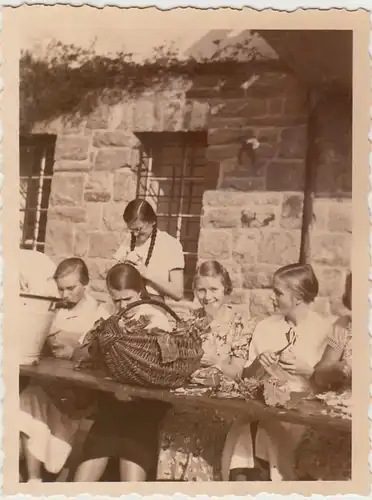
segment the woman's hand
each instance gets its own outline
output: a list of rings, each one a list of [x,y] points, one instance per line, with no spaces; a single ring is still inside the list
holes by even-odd
[[[261,365],[262,366],[266,369],[278,361],[278,356],[272,351],[265,351],[259,355],[257,359]]]
[[[54,333],[48,337],[48,343],[52,352],[53,356],[60,359],[71,359],[73,355],[75,348],[79,346],[78,342],[65,336],[62,331],[59,331]]]
[[[279,365],[286,371],[290,374],[302,376],[307,377],[311,377],[314,371],[314,369],[305,361],[301,359],[294,357],[281,357],[279,361]]]

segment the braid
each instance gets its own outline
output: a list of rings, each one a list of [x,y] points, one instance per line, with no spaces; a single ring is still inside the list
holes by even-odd
[[[134,234],[135,233],[131,233],[130,249],[132,252],[135,248],[136,244],[136,238]]]
[[[147,257],[145,262],[145,266],[147,267],[149,263],[152,256],[156,240],[157,234],[157,225],[155,222],[151,235],[151,239],[150,243]]]

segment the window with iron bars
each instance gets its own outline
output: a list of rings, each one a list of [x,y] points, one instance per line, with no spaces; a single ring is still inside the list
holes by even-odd
[[[36,135],[20,136],[19,140],[20,160],[20,231],[21,235],[20,247],[44,252],[47,220],[47,216],[53,171],[54,155],[56,137],[51,135],[35,134]]]
[[[141,142],[141,153],[137,181],[137,197],[145,198],[152,203],[157,212],[159,229],[166,231],[181,242],[185,258],[185,297],[192,298],[192,281],[196,269],[203,194],[205,190],[215,188],[218,172],[209,168],[206,157],[207,143],[207,132],[186,132],[184,133],[147,133],[137,134]]]

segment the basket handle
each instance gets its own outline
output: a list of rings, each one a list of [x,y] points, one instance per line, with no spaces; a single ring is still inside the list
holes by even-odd
[[[163,308],[164,310],[178,322],[180,322],[181,318],[166,304],[157,300],[153,299],[141,299],[130,304],[124,308],[116,315],[120,317],[120,318],[124,316],[127,312],[135,307],[145,304],[152,305]]]

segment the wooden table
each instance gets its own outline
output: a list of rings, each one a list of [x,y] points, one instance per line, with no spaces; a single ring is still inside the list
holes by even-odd
[[[68,382],[74,385],[111,393],[116,397],[124,400],[128,397],[166,401],[176,405],[182,405],[211,408],[222,411],[229,412],[235,415],[249,414],[256,420],[278,419],[283,421],[306,425],[315,428],[330,428],[342,431],[351,432],[351,420],[335,417],[324,412],[325,406],[319,401],[302,400],[293,409],[285,409],[268,407],[263,402],[252,400],[248,401],[236,398],[213,397],[206,395],[179,394],[168,390],[150,389],[121,384],[107,377],[101,373],[87,370],[77,371],[73,369],[73,362],[49,358],[43,358],[38,365],[21,365],[20,370],[20,376],[35,379],[53,379]]]

